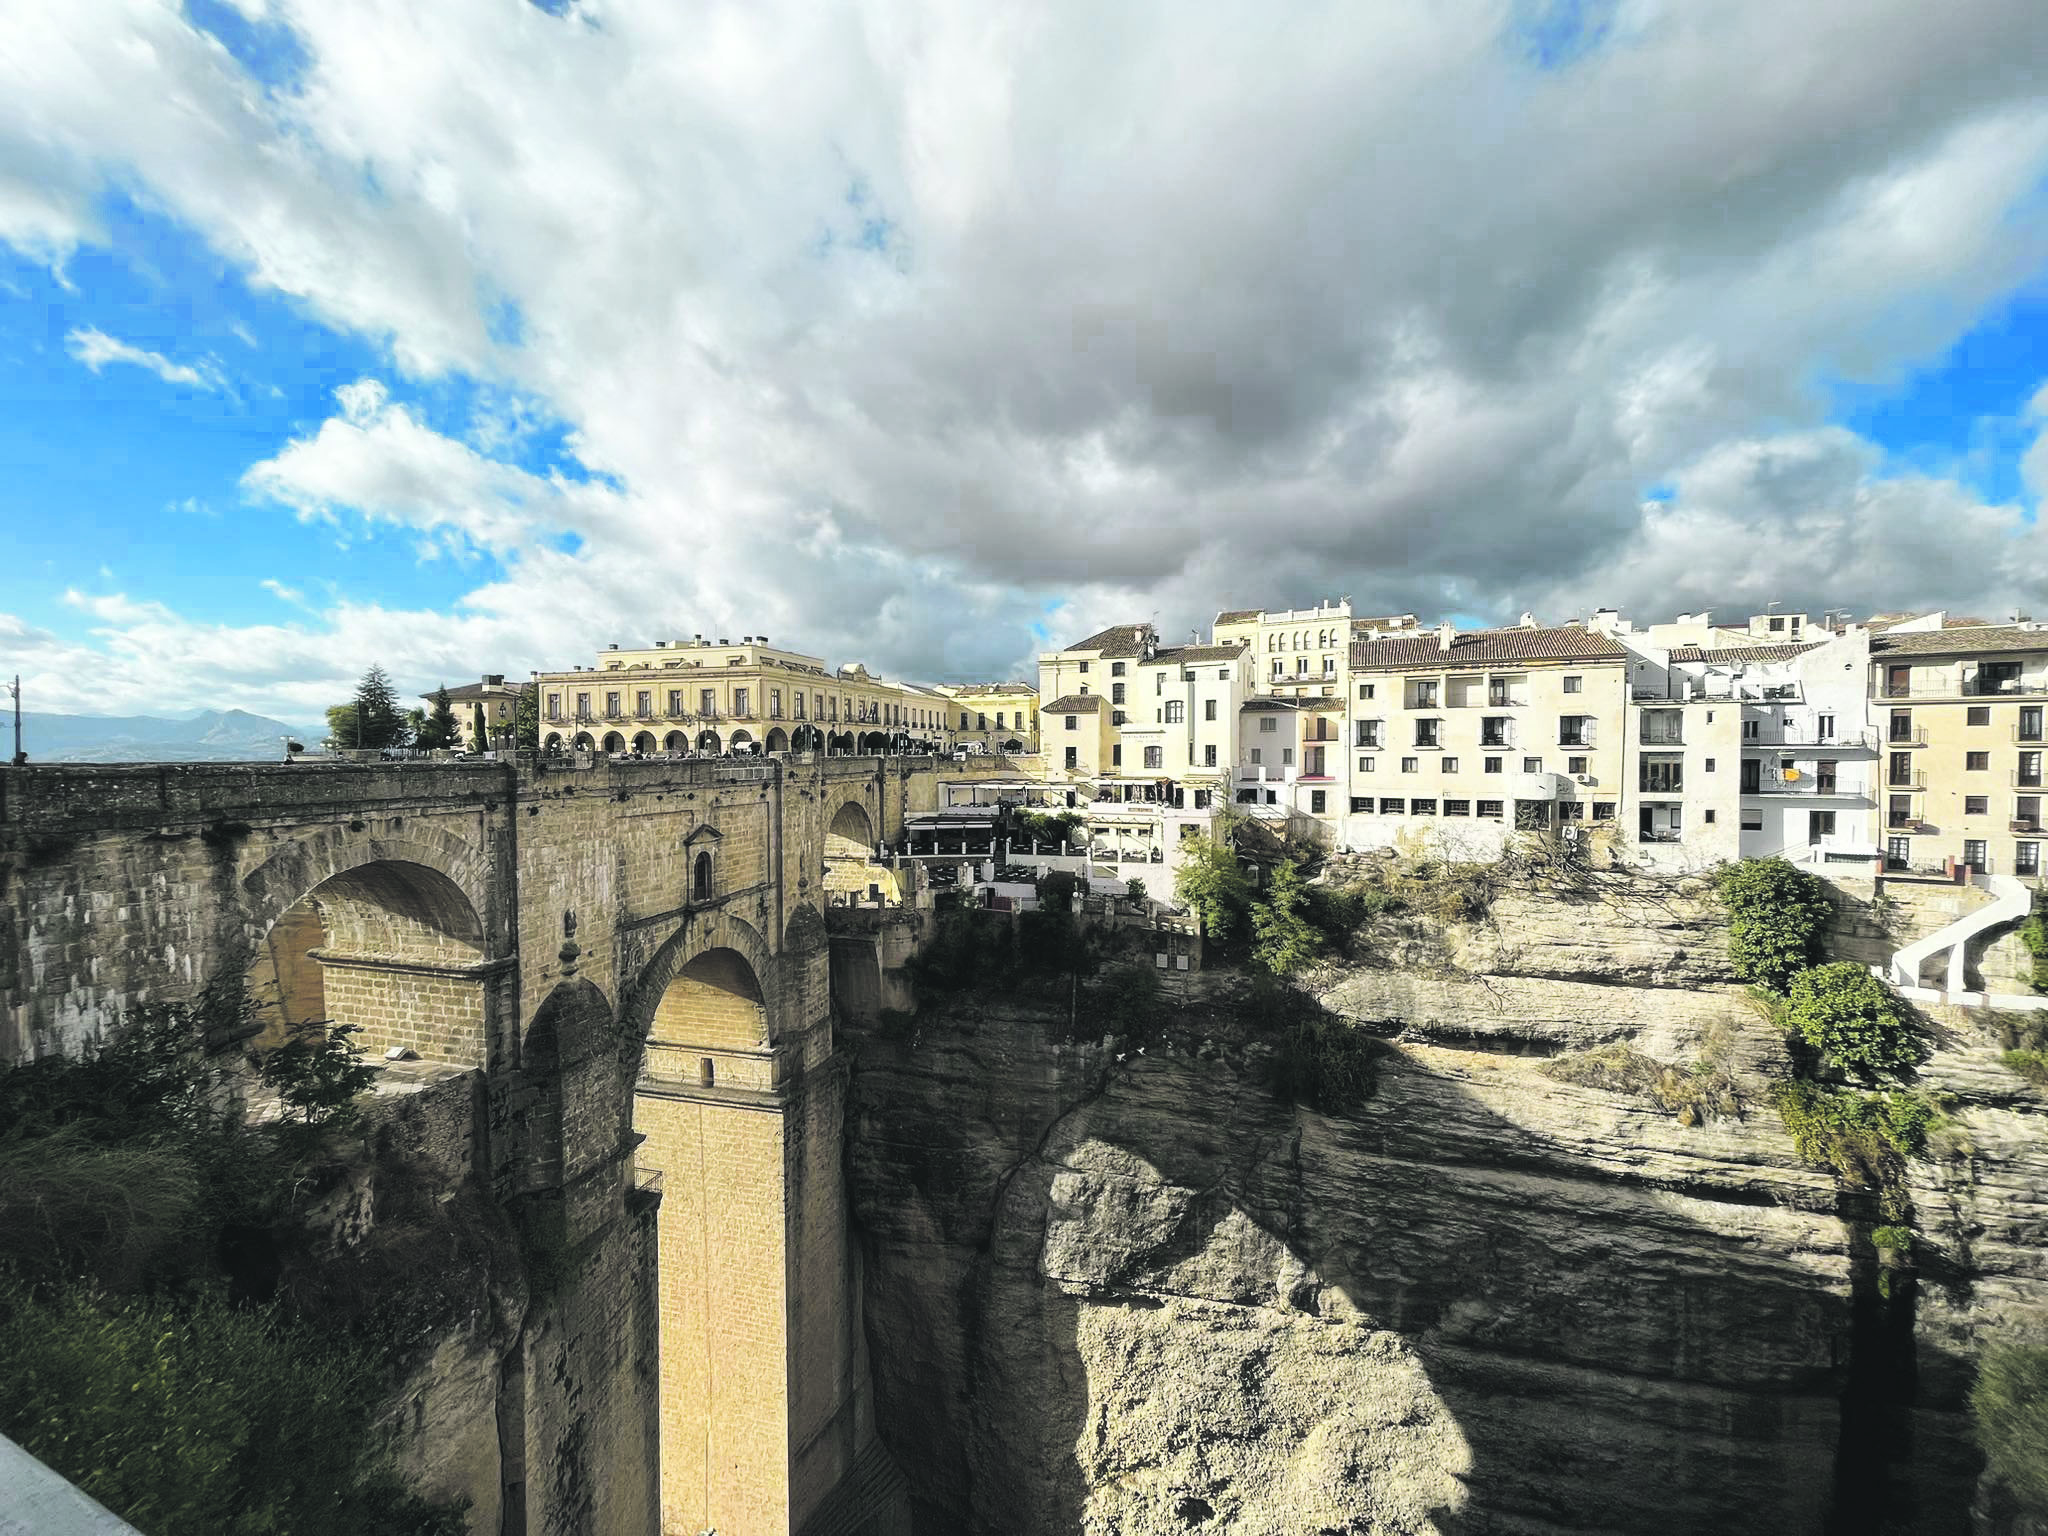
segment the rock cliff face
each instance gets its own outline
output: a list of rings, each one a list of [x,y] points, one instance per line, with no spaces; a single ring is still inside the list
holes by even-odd
[[[1957,1029],[1928,1076],[1953,1093],[1963,1154],[1916,1171],[1924,1276],[1878,1298],[1866,1199],[1800,1163],[1764,1092],[1784,1045],[1733,984],[1712,910],[1700,893],[1647,884],[1594,907],[1535,897],[1497,901],[1488,923],[1447,933],[1388,920],[1314,983],[1324,1005],[1387,1038],[1372,1099],[1344,1117],[1301,1109],[1269,1087],[1275,1044],[1235,977],[1183,979],[1168,1026],[1150,1038],[1061,1045],[1067,1010],[955,997],[927,1000],[911,1040],[849,1027],[857,1062],[849,1114],[849,1185],[862,1235],[868,1327],[883,1434],[910,1477],[928,1531],[1153,1533],[1969,1531],[1978,1467],[1961,1412],[1977,1337],[1989,1321],[2046,1300],[2039,1200],[2048,1183],[2039,1101]],[[1542,1070],[1557,1052],[1617,1043],[1681,1066],[1712,1050],[1734,1080],[1744,1110],[1686,1125],[1652,1099],[1572,1084]]]

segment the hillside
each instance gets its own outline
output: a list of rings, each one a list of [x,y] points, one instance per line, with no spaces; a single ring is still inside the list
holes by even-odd
[[[35,762],[161,762],[274,760],[283,756],[283,738],[288,734],[312,748],[321,734],[241,710],[213,710],[181,718],[142,716],[108,717],[24,711],[23,718],[23,748]],[[0,736],[6,745],[0,756],[11,750],[11,735]]]

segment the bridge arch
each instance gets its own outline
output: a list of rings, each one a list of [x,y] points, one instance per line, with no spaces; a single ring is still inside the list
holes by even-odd
[[[494,1030],[490,979],[497,971],[485,919],[483,855],[452,836],[424,830],[406,838],[319,836],[281,850],[243,880],[240,893],[251,954],[246,977],[264,1030],[258,1041],[280,1042],[299,1026],[320,1022],[351,1026],[364,1055],[379,1058],[395,1047],[431,1061],[485,1067]]]
[[[866,860],[871,857],[877,838],[873,819],[862,802],[855,799],[847,799],[836,808],[828,825],[825,843],[825,857]]]
[[[543,1191],[577,1179],[612,1157],[631,1126],[630,1097],[620,1090],[624,1072],[611,1006],[604,993],[586,978],[569,978],[556,985],[535,1012],[520,1050],[524,1081],[533,1092],[523,1126],[527,1151],[525,1185]],[[580,1124],[570,1130],[567,1107],[594,1108],[610,1123]]]

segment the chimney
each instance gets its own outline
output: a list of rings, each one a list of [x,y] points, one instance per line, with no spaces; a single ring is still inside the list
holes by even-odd
[[[1440,622],[1437,628],[1437,633],[1440,650],[1447,651],[1451,649],[1457,634],[1456,628],[1449,620]]]
[[[608,645],[608,649],[612,651],[616,651],[620,649],[618,643],[612,643]]]
[[[764,634],[756,637],[758,643],[765,645],[769,643],[769,638]]]
[[[668,644],[667,640],[658,640],[654,643],[656,648],[667,648]]]

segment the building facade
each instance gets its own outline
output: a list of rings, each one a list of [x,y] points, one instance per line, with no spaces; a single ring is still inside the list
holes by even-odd
[[[1035,687],[1022,681],[965,685],[940,685],[934,690],[945,698],[954,744],[979,746],[991,752],[1032,754],[1038,750],[1039,694]]]

